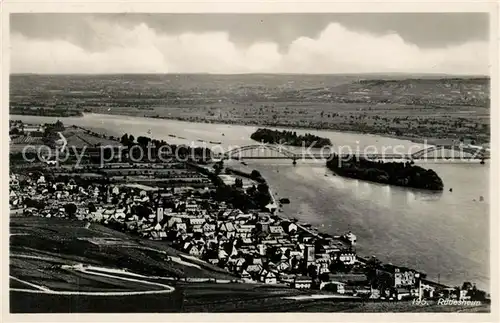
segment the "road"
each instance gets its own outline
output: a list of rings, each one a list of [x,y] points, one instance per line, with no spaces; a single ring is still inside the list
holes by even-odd
[[[106,296],[124,296],[172,293],[175,289],[174,287],[159,283],[146,280],[151,277],[133,273],[123,270],[92,266],[88,266],[81,264],[75,265],[65,265],[61,267],[66,270],[79,272],[91,275],[116,279],[128,282],[133,282],[160,287],[163,289],[159,289],[139,291],[119,292],[112,291],[104,292],[65,291],[52,290],[44,286],[25,281],[13,276],[9,276],[9,278],[36,289],[11,288],[10,291],[42,294],[65,295]],[[124,275],[130,276],[125,278]],[[38,256],[36,259],[40,259]]]

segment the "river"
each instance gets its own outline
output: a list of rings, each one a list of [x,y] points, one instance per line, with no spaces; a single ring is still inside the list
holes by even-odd
[[[248,160],[248,165],[259,170],[280,197],[288,197],[292,203],[283,207],[283,215],[310,223],[326,233],[337,234],[351,230],[358,236],[358,253],[364,256],[375,255],[384,262],[408,266],[426,272],[430,278],[446,284],[458,285],[465,281],[475,282],[479,288],[489,290],[490,239],[489,218],[490,199],[489,194],[489,164],[450,162],[426,162],[423,167],[434,169],[444,181],[445,191],[437,194],[343,178],[333,175],[322,162],[301,161],[294,167],[289,160]],[[60,118],[11,115],[11,119],[19,119],[29,122],[52,122],[59,119],[66,125],[73,124],[120,136],[125,132],[136,136],[147,136],[173,143],[201,144],[200,140],[222,142],[224,147],[256,144],[248,137],[257,127],[233,125],[188,123],[180,121],[109,115],[87,114],[83,117]],[[383,147],[402,147],[410,151],[419,150],[422,145],[396,139],[378,136],[328,131],[297,130],[297,134],[308,132],[321,136],[329,137],[335,145],[350,146],[353,150],[362,149],[368,146]],[[480,196],[484,196],[484,201],[479,200]],[[169,137],[173,133],[177,138]]]

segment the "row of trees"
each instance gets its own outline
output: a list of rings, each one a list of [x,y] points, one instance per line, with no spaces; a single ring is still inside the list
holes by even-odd
[[[151,157],[156,158],[161,155],[163,158],[167,154],[172,157],[184,158],[189,157],[199,158],[205,160],[212,158],[212,152],[209,148],[203,147],[192,147],[184,145],[180,145],[170,144],[163,140],[159,140],[144,136],[140,136],[136,138],[132,135],[124,134],[120,139],[120,143],[129,148],[130,153],[134,158],[136,160],[142,156],[144,158],[148,158],[147,152],[151,151]],[[135,146],[142,148],[140,149],[131,149]]]

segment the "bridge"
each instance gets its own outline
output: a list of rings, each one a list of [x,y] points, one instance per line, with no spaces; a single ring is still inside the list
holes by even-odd
[[[490,149],[479,146],[469,145],[442,144],[427,147],[410,154],[386,154],[382,153],[364,154],[358,154],[354,153],[348,154],[340,154],[340,158],[347,158],[354,155],[358,157],[374,160],[381,159],[405,159],[409,161],[430,159],[439,160],[485,160],[490,158]],[[250,159],[291,159],[295,165],[297,160],[308,160],[328,159],[335,151],[328,149],[322,152],[301,151],[295,152],[288,148],[282,145],[264,144],[254,144],[235,148],[214,157],[221,159],[237,159],[241,160]],[[460,152],[460,156],[427,156],[431,153],[440,150],[447,150]]]

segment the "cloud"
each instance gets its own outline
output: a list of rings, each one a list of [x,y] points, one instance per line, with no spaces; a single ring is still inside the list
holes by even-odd
[[[280,52],[278,44],[271,42],[257,42],[245,47],[240,47],[231,42],[227,32],[188,33],[173,35],[158,33],[143,23],[129,28],[97,20],[91,24],[99,38],[94,41],[99,46],[92,46],[91,50],[78,46],[69,39],[49,39],[29,38],[18,33],[11,34],[11,72],[16,73],[373,73],[396,72],[466,74],[488,74],[488,43],[483,41],[471,42],[444,48],[430,48],[424,49],[406,42],[397,34],[373,35],[349,30],[339,24],[330,24],[315,38],[301,37],[294,40],[288,47],[287,52]]]

